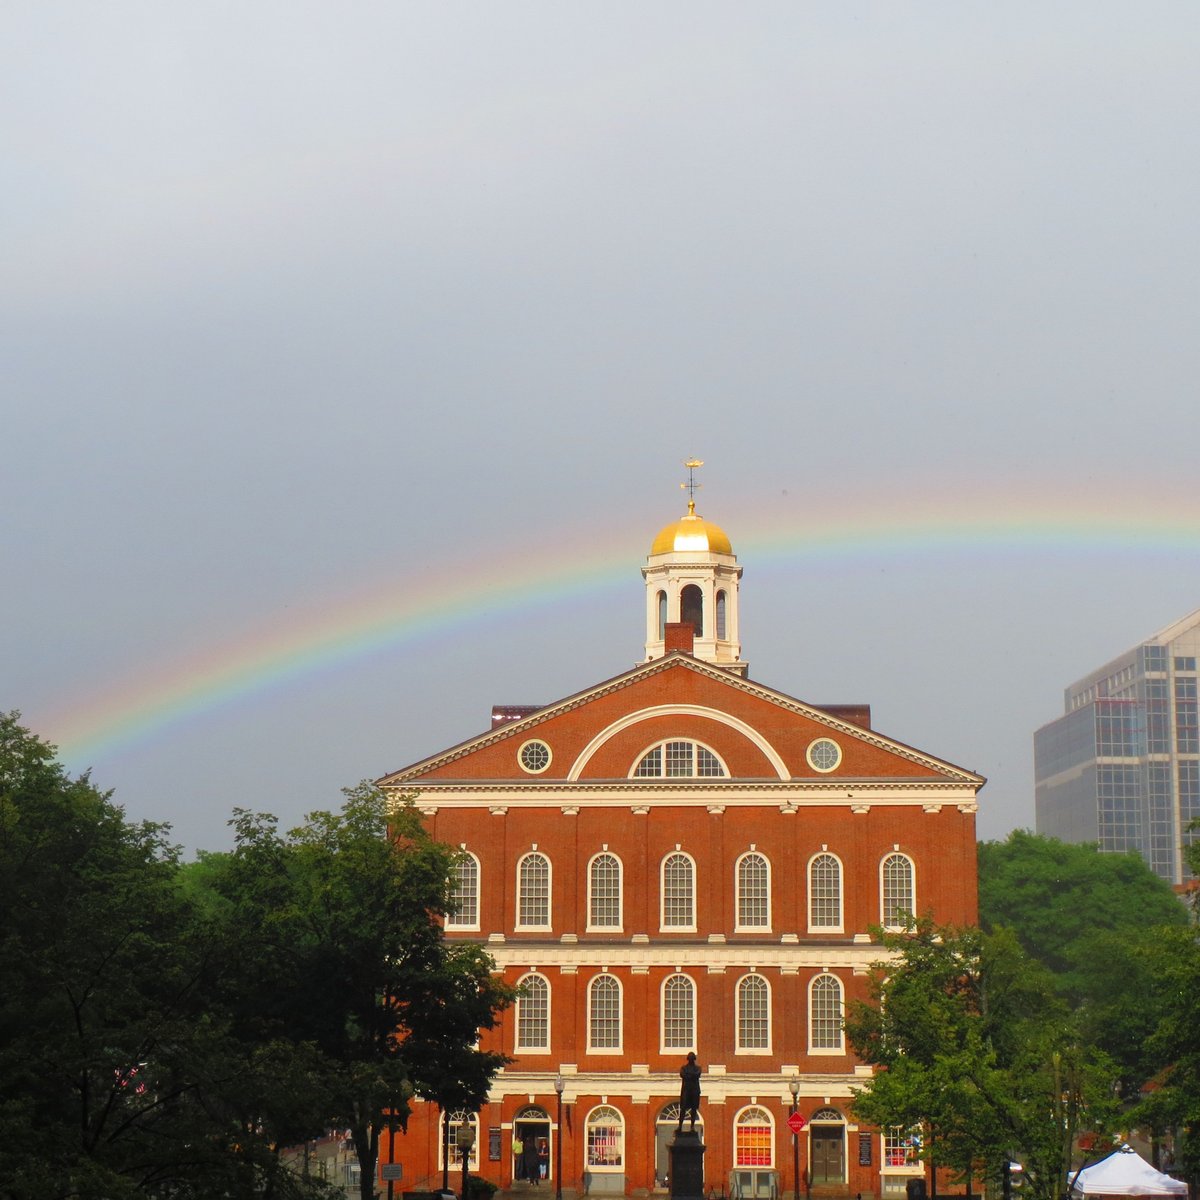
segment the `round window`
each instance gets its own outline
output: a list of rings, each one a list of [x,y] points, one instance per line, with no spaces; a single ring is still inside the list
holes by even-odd
[[[535,774],[543,772],[549,767],[552,757],[549,745],[539,740],[531,740],[522,744],[518,752],[519,763],[526,772]]]
[[[811,743],[808,748],[806,757],[809,764],[814,770],[824,773],[832,772],[840,765],[842,754],[840,746],[830,738],[819,738]]]

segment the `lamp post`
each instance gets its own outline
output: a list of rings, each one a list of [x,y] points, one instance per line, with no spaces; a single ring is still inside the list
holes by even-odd
[[[562,1073],[557,1073],[554,1083],[554,1087],[557,1098],[557,1133],[555,1141],[555,1200],[562,1200],[562,1143],[563,1133],[562,1110],[565,1083]]]
[[[456,1140],[462,1158],[462,1185],[461,1200],[468,1200],[468,1176],[470,1152],[475,1140],[474,1131],[470,1123],[469,1114],[464,1113],[462,1122],[459,1127]]]
[[[793,1179],[794,1187],[793,1200],[799,1200],[800,1180],[799,1155],[799,1134],[793,1130]],[[788,1085],[792,1097],[791,1114],[796,1114],[798,1110],[798,1098],[800,1086],[798,1076],[794,1075]]]

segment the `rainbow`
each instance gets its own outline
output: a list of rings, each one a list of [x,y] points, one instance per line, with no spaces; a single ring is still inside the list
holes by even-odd
[[[90,763],[147,739],[193,717],[382,652],[509,616],[527,617],[567,599],[635,587],[636,571],[650,543],[644,518],[603,533],[525,531],[502,553],[471,555],[469,574],[458,559],[423,564],[420,571],[377,581],[357,595],[243,633],[221,645],[202,647],[162,668],[147,668],[47,715],[39,724],[69,762]],[[1048,512],[1042,496],[1038,507],[1005,494],[987,497],[965,490],[962,496],[900,505],[884,496],[856,497],[852,508],[797,508],[795,515],[735,515],[724,521],[741,562],[754,568],[808,569],[823,562],[870,562],[1004,554],[1119,554],[1200,556],[1200,504],[1190,497],[1156,498],[1152,506],[1121,497],[1118,509],[1083,497]],[[533,568],[523,550],[529,536],[556,548],[553,565]]]

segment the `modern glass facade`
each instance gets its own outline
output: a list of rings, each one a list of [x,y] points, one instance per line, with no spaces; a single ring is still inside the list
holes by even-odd
[[[1180,847],[1195,836],[1187,826],[1200,815],[1200,720],[1198,714],[1200,639],[1200,610],[1066,689],[1064,715],[1035,733],[1036,823],[1038,832],[1073,842],[1096,842],[1103,851],[1138,851],[1156,873],[1173,884],[1186,878]]]

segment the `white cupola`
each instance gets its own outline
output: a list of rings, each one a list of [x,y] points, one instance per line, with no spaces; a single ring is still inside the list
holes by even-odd
[[[690,493],[687,514],[658,531],[642,573],[646,583],[646,623],[645,662],[658,658],[677,646],[669,635],[668,625],[690,625],[693,656],[744,676],[748,665],[742,661],[738,629],[738,589],[742,569],[738,564],[729,539],[723,529],[697,515],[694,496],[696,486],[693,474],[684,486]],[[690,459],[686,464],[691,472],[703,462]]]

